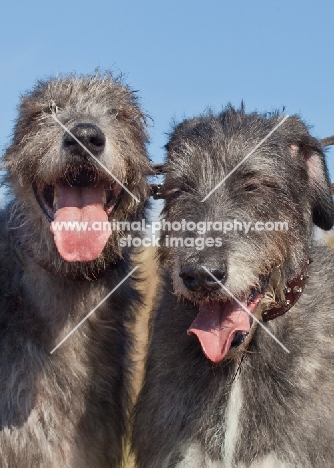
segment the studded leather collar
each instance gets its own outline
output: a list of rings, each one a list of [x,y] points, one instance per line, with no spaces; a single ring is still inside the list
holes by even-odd
[[[273,319],[279,316],[283,315],[294,306],[302,294],[305,287],[305,284],[308,277],[307,267],[311,263],[310,259],[306,259],[305,263],[300,272],[291,279],[287,284],[285,288],[285,299],[284,303],[278,303],[270,309],[263,311],[262,316],[262,320],[265,322]]]

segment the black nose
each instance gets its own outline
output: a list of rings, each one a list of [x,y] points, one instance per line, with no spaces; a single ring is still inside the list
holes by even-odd
[[[221,286],[217,281],[224,283],[226,280],[227,272],[225,264],[224,264],[219,267],[214,268],[210,267],[203,268],[203,266],[187,266],[182,269],[179,275],[183,280],[184,285],[191,291],[197,291],[203,289],[210,291],[219,289]]]
[[[95,156],[99,156],[103,152],[105,145],[106,141],[105,137],[103,133],[96,125],[88,123],[79,123],[70,130],[71,134],[65,133],[63,140],[63,145],[64,149],[72,155],[83,156],[89,158],[89,152]],[[82,145],[77,141],[78,139],[82,144]]]

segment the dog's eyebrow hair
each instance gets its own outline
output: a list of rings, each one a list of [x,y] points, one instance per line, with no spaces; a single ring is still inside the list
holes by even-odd
[[[267,136],[260,141],[239,163],[220,181],[201,201],[202,203],[208,199],[232,174],[258,149],[283,123],[289,118],[289,115],[286,115],[267,135]]]
[[[88,150],[76,136],[61,122],[59,120],[55,115],[54,113],[51,113],[51,117],[82,147],[107,173],[133,198],[139,203],[140,201],[117,177],[113,175],[109,169],[101,162],[99,160],[96,156],[92,154],[92,152]]]

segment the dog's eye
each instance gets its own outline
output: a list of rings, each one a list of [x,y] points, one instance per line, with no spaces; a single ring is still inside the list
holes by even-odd
[[[60,113],[61,109],[62,110],[60,106],[55,103],[56,102],[52,100],[47,106],[43,107],[42,112],[42,114],[52,114],[56,115]]]
[[[171,190],[166,191],[165,196],[167,198],[176,198],[182,194],[182,190],[180,188],[176,188]]]
[[[247,184],[244,188],[245,191],[247,192],[251,192],[257,190],[259,188],[257,184],[251,183],[253,184]]]
[[[265,182],[264,184],[263,182],[263,186],[266,188],[270,188],[269,189],[273,190],[277,189],[277,185],[275,183],[271,182]]]
[[[264,191],[270,189],[268,190],[273,190],[277,188],[275,183],[268,181],[262,181],[260,182],[252,182],[248,183],[244,186],[244,190],[245,192]]]

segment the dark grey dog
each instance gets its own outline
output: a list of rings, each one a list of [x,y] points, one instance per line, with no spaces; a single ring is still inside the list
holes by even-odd
[[[129,353],[132,341],[128,328],[141,301],[132,277],[128,279],[56,350],[50,354],[63,338],[121,282],[131,270],[130,249],[120,250],[118,230],[103,230],[102,225],[112,219],[131,221],[142,217],[148,193],[146,177],[150,170],[146,149],[147,139],[143,115],[132,92],[109,74],[79,77],[71,76],[38,83],[34,90],[22,98],[11,144],[5,154],[4,161],[12,199],[1,215],[0,276],[1,280],[0,317],[0,448],[1,466],[11,468],[34,467],[115,467],[119,465],[122,453],[122,442],[129,405]],[[51,228],[52,220],[60,223],[79,222],[86,223],[86,231]],[[72,136],[63,129],[59,122],[69,129]],[[137,202],[124,188],[136,195]],[[88,153],[77,141],[81,142],[93,156]],[[117,184],[114,177],[126,185]]]
[[[133,443],[139,468],[298,467],[334,467],[334,367],[334,278],[334,255],[328,249],[311,244],[313,223],[327,230],[334,224],[334,209],[321,144],[309,135],[307,128],[296,116],[289,118],[242,163],[238,165],[283,119],[277,115],[248,114],[230,107],[218,115],[206,115],[183,122],[174,129],[169,142],[164,195],[166,199],[165,220],[174,223],[175,233],[166,224],[159,254],[166,267],[162,296],[153,324],[145,381],[136,410]],[[288,222],[288,228],[273,230],[273,222]],[[226,181],[203,202],[208,193],[227,176]],[[240,222],[252,223],[248,232],[240,228]],[[225,234],[219,231],[219,222],[226,222]],[[207,233],[200,222],[206,222]],[[194,231],[194,222],[201,235]]]

